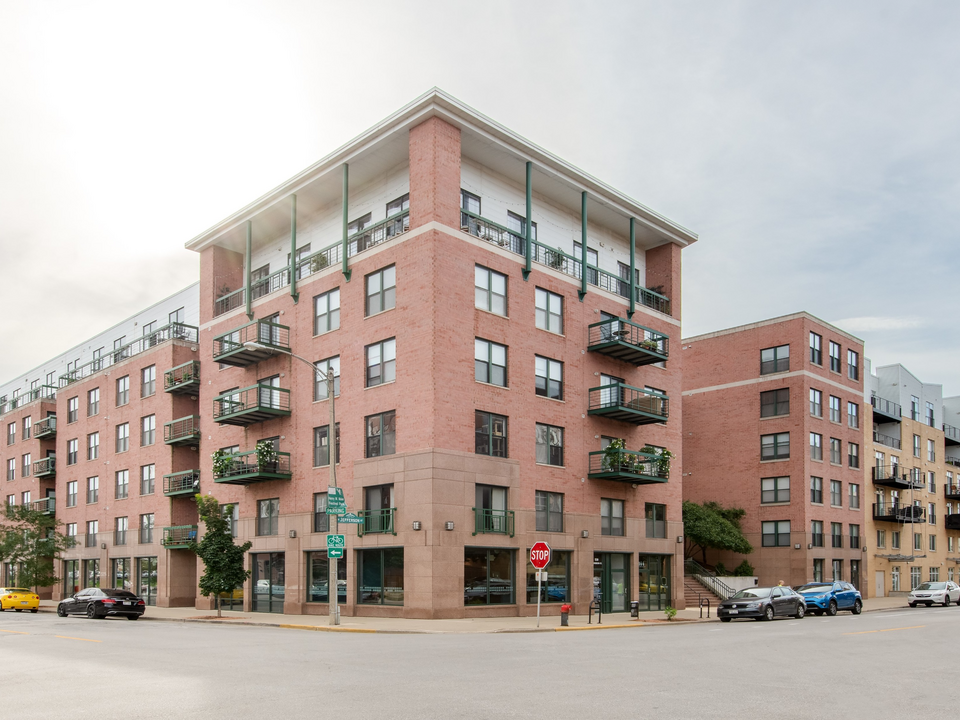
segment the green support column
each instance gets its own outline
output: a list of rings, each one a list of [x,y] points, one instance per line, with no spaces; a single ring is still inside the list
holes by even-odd
[[[578,293],[581,303],[587,292],[587,261],[588,255],[587,250],[588,246],[587,239],[587,192],[582,190],[581,209],[581,221],[582,227],[581,250],[581,288]]]
[[[630,220],[630,272],[629,287],[630,289],[628,318],[632,318],[635,312],[636,290],[636,284],[635,280],[636,276],[636,256],[635,219],[631,217]]]
[[[251,267],[252,259],[252,221],[248,220],[246,224],[245,268],[245,293],[246,313],[249,320],[253,320],[251,283],[252,271]]]
[[[291,249],[290,253],[291,257],[290,262],[290,281],[291,295],[295,303],[298,303],[299,295],[297,288],[296,266],[297,266],[296,226],[297,214],[297,198],[294,193],[291,197],[292,202],[291,209]]]
[[[343,163],[342,190],[342,272],[347,282],[349,282],[351,277],[351,271],[348,266],[348,244],[347,240],[348,236],[348,211],[349,201],[348,196],[349,174],[348,163]]]
[[[526,161],[526,210],[525,233],[525,266],[522,272],[524,280],[527,280],[531,271],[532,235],[532,162]]]

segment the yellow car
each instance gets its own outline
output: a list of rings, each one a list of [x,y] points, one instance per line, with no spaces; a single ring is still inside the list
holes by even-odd
[[[37,613],[39,608],[39,596],[28,589],[18,588],[0,588],[0,611],[13,609],[17,612],[28,610],[33,613]]]

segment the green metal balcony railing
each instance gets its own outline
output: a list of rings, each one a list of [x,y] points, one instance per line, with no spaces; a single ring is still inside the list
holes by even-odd
[[[669,337],[663,334],[625,319],[617,318],[588,325],[588,349],[637,366],[667,361],[669,353]]]
[[[213,360],[220,363],[240,367],[244,367],[258,363],[276,354],[290,352],[290,327],[264,320],[256,320],[213,339]],[[262,347],[250,347],[245,343],[255,343]]]
[[[368,227],[348,237],[348,257],[352,256],[386,241],[405,232],[409,229],[409,209]]]
[[[221,468],[214,468],[214,481],[218,483],[244,485],[273,480],[289,480],[292,476],[290,454],[286,452],[277,452],[273,460],[258,462],[256,450],[228,455],[226,461]]]
[[[199,361],[193,360],[182,364],[168,370],[164,374],[164,388],[165,392],[178,394],[196,394],[200,385],[200,365]]]
[[[54,454],[33,462],[33,475],[38,478],[51,477],[55,477],[56,473],[56,459]]]
[[[245,289],[242,287],[236,290],[224,293],[217,297],[214,302],[214,317],[219,316],[237,308],[242,307],[245,303]]]
[[[200,416],[192,415],[180,418],[164,424],[164,443],[168,445],[186,445],[190,446],[197,445],[200,439]]]
[[[608,449],[589,453],[588,477],[592,479],[603,479],[638,484],[666,483],[669,479],[670,459],[657,454],[638,451]]]
[[[57,428],[56,415],[49,415],[33,424],[33,437],[36,439],[55,438]]]
[[[667,421],[669,412],[669,397],[660,393],[634,387],[621,383],[616,383],[589,389],[589,397],[588,414],[595,415],[635,425],[647,424]]]
[[[113,365],[147,351],[162,343],[172,340],[179,340],[192,343],[198,343],[198,328],[181,323],[171,323],[141,337],[134,341],[103,355],[60,376],[58,385],[62,388],[70,384],[95,374]]]
[[[502,534],[510,537],[514,537],[515,531],[515,515],[514,511],[477,508],[473,508],[475,519],[475,527],[473,535],[482,534]]]
[[[30,504],[32,508],[35,512],[40,512],[46,515],[55,515],[55,496],[48,496],[48,497],[37,500]]]
[[[167,549],[188,549],[188,542],[197,540],[197,534],[198,526],[194,525],[184,525],[180,526],[174,526],[164,527],[161,540],[161,545]]]
[[[184,496],[194,496],[200,492],[200,470],[188,470],[180,472],[169,474],[163,476],[163,491],[164,495],[169,497]]]
[[[213,413],[215,423],[244,426],[278,417],[290,416],[290,390],[265,384],[258,384],[220,395],[214,399]]]
[[[363,522],[357,525],[358,532],[358,536],[362,537],[367,534],[388,534],[397,535],[394,522],[395,518],[396,508],[390,508],[386,509],[361,511],[359,514]]]
[[[56,401],[56,387],[48,385],[41,385],[15,397],[8,400],[0,405],[0,416],[22,407],[37,400],[48,400],[54,402]]]

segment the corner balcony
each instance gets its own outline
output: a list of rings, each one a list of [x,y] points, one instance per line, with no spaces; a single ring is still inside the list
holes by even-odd
[[[641,425],[668,421],[669,398],[665,395],[619,383],[589,389],[589,404],[588,414],[607,418],[634,425]]]
[[[55,516],[55,496],[50,496],[36,501],[31,504],[31,508],[36,512],[39,512],[49,516]]]
[[[874,521],[880,521],[900,523],[923,523],[925,520],[923,508],[919,506],[907,505],[903,505],[895,503],[875,503],[872,505],[873,513],[872,513]]]
[[[197,534],[198,526],[194,525],[186,525],[182,526],[176,526],[164,527],[160,545],[167,549],[188,549],[188,542],[197,540]]]
[[[188,470],[186,471],[165,475],[163,477],[163,494],[168,497],[193,496],[200,492],[200,470]]]
[[[200,416],[190,415],[164,424],[164,443],[168,445],[179,446],[194,446],[198,445],[201,437],[200,428]]]
[[[230,332],[214,338],[213,343],[213,360],[220,363],[237,367],[245,367],[256,364],[277,354],[290,354],[289,327],[264,320],[256,320]],[[263,347],[250,347],[245,344],[256,343]]]
[[[56,436],[57,426],[57,419],[55,415],[51,415],[34,423],[32,429],[34,439],[52,439]]]
[[[181,394],[197,394],[200,386],[200,365],[199,361],[194,360],[179,365],[164,372],[164,391],[168,393]]]
[[[54,478],[56,475],[56,457],[52,455],[33,462],[33,475],[37,478]]]
[[[265,384],[258,384],[219,395],[214,400],[213,416],[216,423],[223,425],[245,426],[279,417],[290,416],[290,390]]]
[[[358,533],[359,538],[369,534],[389,534],[396,535],[395,522],[396,507],[386,509],[361,511],[359,515],[363,521],[362,523],[357,525]]]
[[[951,484],[947,484],[944,486],[945,498],[948,500],[960,500],[960,485]]]
[[[669,352],[669,337],[651,329],[624,319],[612,319],[588,325],[588,350],[637,366],[667,361]]]
[[[921,488],[925,485],[922,480],[908,478],[907,474],[901,471],[901,466],[897,465],[883,465],[881,466],[874,466],[871,470],[873,483],[879,486],[897,489],[906,489]]]
[[[945,445],[960,445],[960,429],[944,423],[943,426],[943,430],[945,438]]]
[[[475,527],[473,533],[474,537],[478,534],[499,534],[514,537],[515,531],[515,511],[499,510],[493,509],[473,508],[475,519]]]
[[[607,449],[603,451],[589,453],[588,478],[615,481],[634,484],[634,485],[664,483],[669,480],[670,460],[656,454],[637,451]]]
[[[901,422],[901,408],[899,404],[884,399],[874,395],[871,398],[870,402],[873,409],[873,413],[875,422]]]
[[[900,439],[880,433],[876,431],[873,431],[873,439],[874,443],[881,444],[888,447],[899,450],[901,449],[901,443]]]
[[[290,454],[285,452],[277,452],[274,460],[258,462],[256,450],[247,452],[227,455],[222,467],[214,469],[214,481],[218,483],[240,485],[246,485],[275,480],[290,480],[292,476]]]

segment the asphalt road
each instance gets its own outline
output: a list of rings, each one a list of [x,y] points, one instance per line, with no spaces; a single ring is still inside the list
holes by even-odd
[[[766,622],[748,621],[558,633],[463,635],[366,635],[204,624],[71,618],[6,612],[0,615],[0,695],[4,716],[20,718],[230,718],[372,718],[395,720],[410,718],[567,718],[607,720],[615,718],[759,718],[863,718],[904,720],[928,712],[940,715],[951,706],[948,678],[960,631],[960,606]]]

